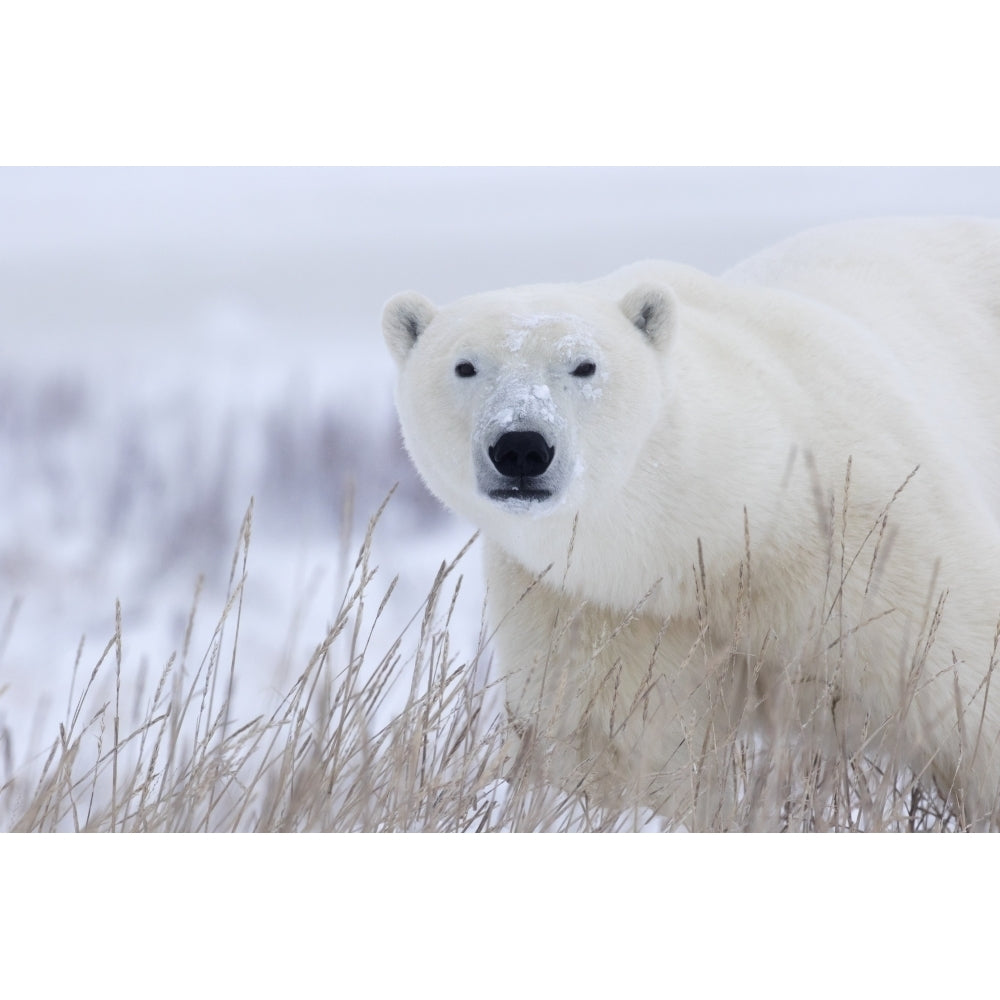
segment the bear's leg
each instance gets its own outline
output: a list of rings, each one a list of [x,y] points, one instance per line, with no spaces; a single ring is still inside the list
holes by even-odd
[[[579,602],[549,584],[549,573],[538,579],[499,551],[488,547],[487,563],[490,611],[500,668],[505,677],[508,709],[519,745],[507,751],[523,765],[528,759],[542,778],[567,790],[586,792],[588,799],[609,809],[645,807],[688,829],[726,829],[732,824],[736,804],[735,738],[745,699],[734,679],[731,652],[713,653],[696,623],[664,623],[644,614],[641,607],[624,614]]]

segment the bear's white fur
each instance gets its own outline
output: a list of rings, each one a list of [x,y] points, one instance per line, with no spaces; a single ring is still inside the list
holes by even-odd
[[[415,293],[402,293],[384,307],[384,335],[399,367],[397,403],[407,449],[433,493],[480,528],[485,539],[489,607],[511,714],[549,740],[559,781],[586,781],[623,801],[643,801],[690,825],[727,823],[735,803],[731,736],[750,722],[777,740],[818,726],[847,755],[887,753],[935,783],[971,824],[989,824],[1000,795],[1000,691],[991,689],[1000,589],[1000,223],[969,220],[883,220],[824,227],[793,238],[717,277],[672,263],[642,262],[587,283],[521,287],[471,296],[439,309]]]

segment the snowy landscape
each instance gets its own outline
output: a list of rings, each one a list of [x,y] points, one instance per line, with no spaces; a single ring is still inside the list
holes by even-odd
[[[244,514],[253,500],[233,702],[246,713],[267,711],[335,617],[368,520],[398,483],[374,534],[375,593],[400,577],[372,643],[388,645],[419,611],[441,562],[456,556],[474,530],[444,510],[421,485],[402,448],[392,402],[393,366],[379,333],[382,302],[409,287],[440,303],[484,289],[531,282],[585,280],[646,256],[676,259],[718,273],[755,250],[813,224],[871,215],[1000,215],[1000,170],[991,168],[611,168],[4,169],[0,172],[0,781],[46,752],[76,690],[115,633],[116,601],[121,602],[123,677],[155,676],[187,639],[200,658],[225,607]],[[479,638],[483,595],[475,546],[461,563],[463,583],[451,624],[451,643],[471,658]]]

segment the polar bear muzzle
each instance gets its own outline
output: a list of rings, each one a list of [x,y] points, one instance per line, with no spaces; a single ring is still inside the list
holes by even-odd
[[[533,431],[504,432],[488,450],[489,457],[494,467],[503,478],[503,484],[488,491],[491,498],[501,500],[513,499],[544,500],[551,496],[551,490],[538,488],[538,484],[534,482],[547,471],[555,454],[555,450],[540,433]]]

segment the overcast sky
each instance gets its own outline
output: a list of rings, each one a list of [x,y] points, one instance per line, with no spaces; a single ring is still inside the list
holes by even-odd
[[[968,214],[1000,216],[1000,168],[724,168],[0,168],[0,329],[5,347],[25,336],[42,351],[51,342],[94,344],[105,338],[129,340],[141,323],[148,339],[158,330],[176,336],[210,311],[243,310],[285,338],[334,331],[354,338],[376,334],[381,303],[397,290],[414,287],[440,303],[474,291],[520,283],[591,278],[643,257],[674,259],[717,272],[762,246],[802,228],[836,219],[887,214]]]

